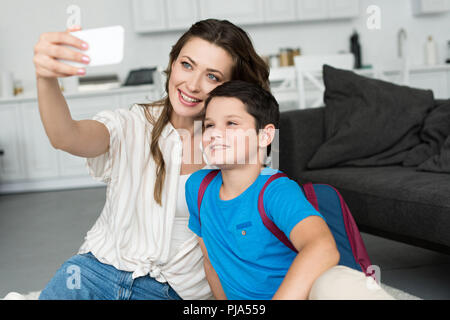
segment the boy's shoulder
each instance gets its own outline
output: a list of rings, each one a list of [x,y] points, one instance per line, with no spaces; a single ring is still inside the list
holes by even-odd
[[[289,176],[282,176],[272,181],[267,187],[264,194],[265,199],[267,194],[279,193],[287,195],[301,191],[300,187],[296,181],[291,179]],[[283,173],[282,171],[270,168],[266,168],[262,171],[262,175],[268,177],[263,180],[265,182],[272,176],[278,173]]]
[[[269,167],[265,167],[261,172],[260,178],[265,182],[271,177],[276,174],[286,174],[280,170],[271,168]],[[271,182],[268,186],[269,187],[273,185],[277,185],[282,184],[293,182],[295,183],[295,181],[291,180],[289,176],[285,175],[287,176],[283,176],[279,177]]]
[[[198,190],[202,181],[206,176],[206,175],[212,171],[214,171],[217,169],[201,169],[191,174],[186,183],[186,188],[190,190]]]

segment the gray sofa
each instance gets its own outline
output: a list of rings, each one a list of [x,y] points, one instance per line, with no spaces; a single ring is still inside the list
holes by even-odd
[[[320,108],[300,110],[281,113],[279,151],[279,168],[293,178],[302,183],[309,182],[330,184],[337,188],[347,203],[361,231],[398,241],[450,254],[450,174],[421,171],[416,171],[417,167],[411,166],[406,167],[402,165],[353,166],[349,165],[317,169],[308,169],[308,163],[325,140],[325,107]]]
[[[301,182],[323,183],[333,185],[341,192],[361,230],[369,233],[450,254],[450,100],[436,100],[432,91],[412,88],[361,76],[351,72],[324,65],[323,76],[325,86],[324,107],[282,113],[280,122],[279,169]]]

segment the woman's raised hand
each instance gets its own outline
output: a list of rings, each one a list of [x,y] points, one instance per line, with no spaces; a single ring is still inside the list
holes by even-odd
[[[49,32],[41,34],[39,40],[34,47],[34,56],[33,60],[35,67],[37,78],[51,78],[66,77],[85,74],[85,69],[72,66],[59,61],[56,59],[62,59],[87,64],[89,63],[89,57],[80,52],[64,46],[65,45],[71,46],[81,50],[85,50],[89,47],[85,42],[70,34],[69,32],[81,30],[81,27],[75,27],[62,32]]]

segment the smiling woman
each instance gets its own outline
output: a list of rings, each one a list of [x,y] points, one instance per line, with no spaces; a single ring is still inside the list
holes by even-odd
[[[268,66],[256,52],[250,39],[245,31],[226,20],[207,19],[197,22],[184,34],[172,48],[168,67],[165,71],[167,75],[166,91],[169,95],[157,102],[152,104],[143,105],[147,118],[154,126],[152,137],[151,151],[157,166],[157,175],[153,198],[160,204],[165,174],[165,163],[158,146],[158,141],[163,128],[170,122],[177,128],[187,129],[193,134],[193,121],[200,117],[208,93],[223,82],[234,80],[242,80],[260,85],[267,90],[270,90]],[[197,152],[202,152],[191,141],[186,141],[185,148],[191,148],[189,154],[193,155]],[[150,110],[158,106],[163,107],[155,118]],[[206,164],[202,165],[193,169],[200,169]]]
[[[223,81],[231,79],[231,67],[233,64],[232,57],[223,49],[200,38],[193,38],[187,42],[181,51],[178,58],[172,63],[172,71],[169,82],[169,97],[173,102],[172,106],[174,110],[170,121],[174,124],[178,122],[180,117],[195,117],[200,113],[203,107],[202,103],[206,98],[208,93],[219,84],[223,83]],[[210,68],[214,65],[214,69]]]
[[[197,22],[182,36],[172,48],[167,69],[166,96],[161,100],[145,105],[136,104],[129,108],[101,111],[90,120],[74,121],[57,84],[57,77],[74,75],[78,72],[57,59],[82,61],[83,56],[61,44],[82,48],[82,44],[67,32],[43,34],[35,48],[35,62],[41,118],[48,136],[54,147],[78,156],[87,157],[87,165],[93,178],[108,183],[106,202],[100,217],[88,232],[78,254],[66,261],[43,290],[39,299],[207,299],[211,297],[211,290],[204,274],[202,252],[195,235],[188,229],[188,211],[184,190],[185,182],[191,173],[205,167],[205,161],[195,161],[196,152],[202,153],[195,137],[201,142],[201,130],[194,129],[194,120],[201,119],[206,99],[210,91],[226,81],[238,79],[257,84],[269,90],[269,68],[256,52],[246,32],[228,21],[210,19]],[[67,266],[80,267],[80,290],[71,290],[67,286]]]

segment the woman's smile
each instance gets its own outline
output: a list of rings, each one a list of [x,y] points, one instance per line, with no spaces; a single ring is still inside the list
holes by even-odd
[[[194,97],[188,95],[179,89],[178,90],[178,94],[180,102],[187,106],[193,107],[194,106],[198,105],[202,100],[194,98]]]

